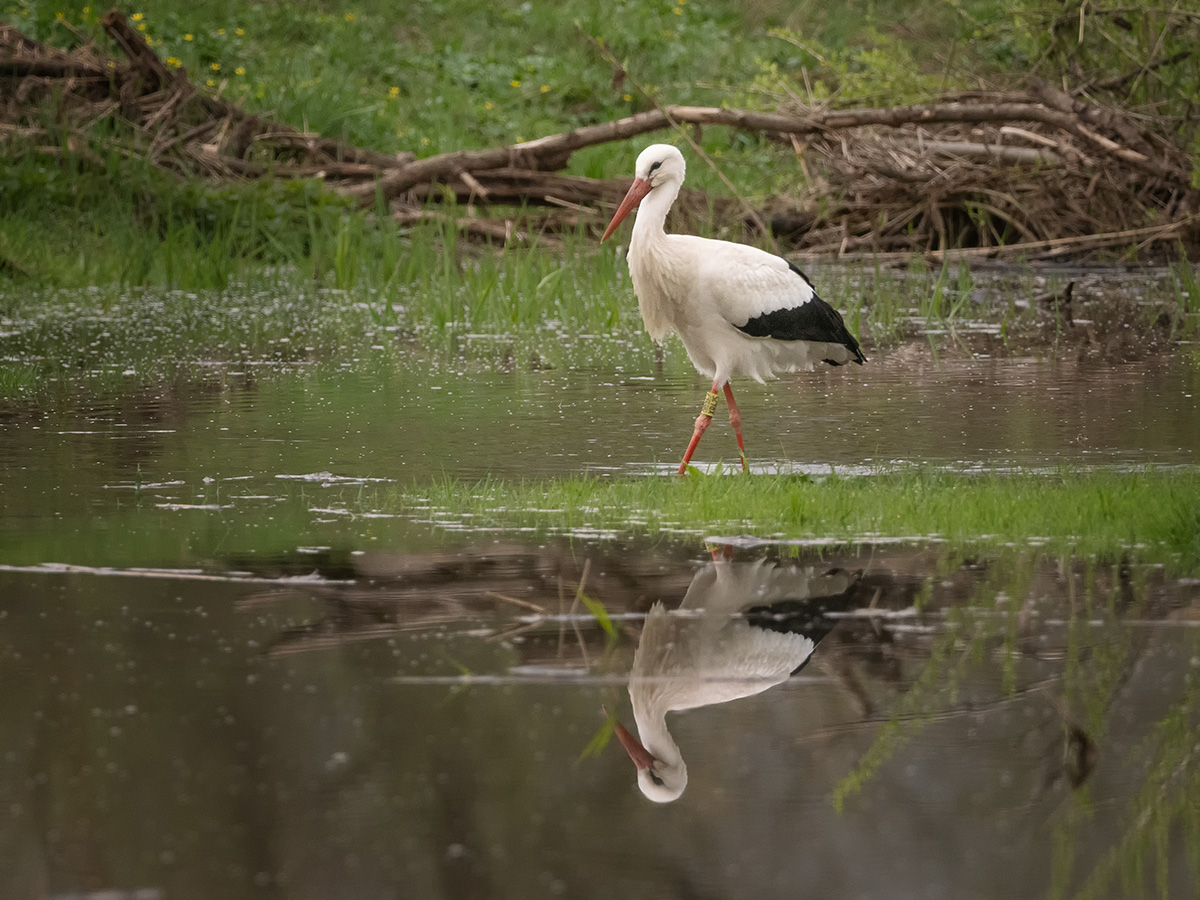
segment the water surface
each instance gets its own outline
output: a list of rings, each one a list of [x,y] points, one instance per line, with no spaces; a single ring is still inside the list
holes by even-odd
[[[0,423],[0,546],[22,562],[192,564],[217,549],[235,549],[252,529],[256,544],[280,552],[303,543],[364,547],[386,523],[346,516],[373,487],[455,477],[470,479],[568,476],[583,473],[641,476],[674,472],[705,386],[676,360],[658,372],[651,357],[643,369],[473,370],[460,374],[409,367],[401,360],[375,371],[282,370],[265,377],[242,371],[149,385],[126,391],[76,391],[5,402]],[[1077,468],[1196,467],[1200,435],[1200,367],[1185,355],[1116,364],[1021,358],[933,358],[924,351],[903,348],[878,354],[868,365],[791,376],[766,386],[737,386],[750,462],[755,471],[861,474],[913,466],[971,472]],[[720,414],[695,457],[703,465],[736,464],[736,443]],[[116,525],[137,537],[134,545],[111,532]]]
[[[0,894],[6,897],[264,897],[695,896],[950,897],[1195,895],[1200,774],[1196,767],[1200,601],[1195,573],[1168,571],[1141,559],[1071,559],[1017,549],[965,557],[941,546],[710,550],[700,540],[641,542],[471,531],[469,516],[449,523],[427,508],[396,516],[372,492],[447,478],[656,477],[675,468],[706,388],[675,344],[658,353],[635,327],[597,335],[555,323],[521,336],[408,321],[389,306],[326,292],[296,297],[281,289],[252,295],[71,297],[36,313],[6,315],[0,337],[0,782]],[[1200,370],[1190,352],[1095,354],[1084,340],[1006,349],[998,326],[969,323],[870,349],[870,364],[787,377],[771,385],[735,384],[751,463],[757,471],[864,474],[916,466],[960,472],[1197,466]],[[683,795],[663,806],[643,798],[604,709],[635,730],[627,682],[654,603],[675,621],[715,607],[730,623],[768,623],[817,643],[797,673],[768,689],[666,716],[690,775]],[[732,435],[720,414],[696,455],[703,465],[734,461]],[[757,655],[740,624],[714,645]],[[815,596],[814,584],[849,578],[836,596]],[[655,672],[668,686],[697,673]],[[745,612],[781,600],[785,613]]]
[[[4,896],[37,897],[106,889],[143,890],[156,897],[620,896],[629,894],[793,897],[798,884],[817,896],[1128,896],[1123,877],[1170,896],[1194,895],[1198,871],[1185,846],[1200,818],[1195,731],[1200,710],[1200,585],[1153,567],[1041,558],[1032,551],[965,560],[931,550],[711,554],[693,546],[574,543],[526,546],[504,543],[260,562],[215,578],[177,573],[0,572],[0,664],[8,687],[1,702]],[[863,574],[849,593],[825,602],[812,657],[795,677],[756,695],[667,717],[691,776],[684,794],[670,805],[651,804],[635,787],[634,768],[615,740],[588,754],[609,710],[632,727],[626,681],[647,611],[658,601],[670,610],[717,568],[755,595],[764,577],[809,585],[831,569]],[[582,591],[607,610],[614,636],[575,598]]]

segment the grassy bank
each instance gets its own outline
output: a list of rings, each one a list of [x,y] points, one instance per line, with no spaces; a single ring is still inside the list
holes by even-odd
[[[466,0],[400,6],[374,1],[277,6],[202,0],[186,5],[148,0],[123,9],[167,65],[185,68],[204,89],[269,118],[385,152],[420,155],[507,144],[652,108],[656,102],[775,109],[795,98],[840,104],[912,103],[944,92],[1015,84],[1027,70],[1054,78],[1049,64],[1068,52],[1085,56],[1093,83],[1123,76],[1136,61],[1171,56],[1173,62],[1127,84],[1130,102],[1153,104],[1159,112],[1191,101],[1199,63],[1175,46],[1189,37],[1168,7],[1151,7],[1113,49],[1107,15],[1075,13],[1052,2],[860,2],[834,8],[808,4],[671,1],[653,5],[593,2],[483,6]],[[113,151],[98,126],[88,154],[21,137],[19,128],[4,138],[10,165],[0,172],[0,284],[82,286],[96,284],[220,287],[282,265],[327,285],[383,288],[429,270],[421,244],[441,240],[436,230],[398,230],[312,183],[219,185],[177,180]],[[718,126],[690,132],[714,164],[689,168],[689,185],[720,194],[730,185],[749,200],[787,193],[805,180],[793,147]],[[64,48],[97,34],[100,8],[80,0],[53,5],[17,0],[4,8],[3,19],[36,38]],[[638,148],[647,141],[610,144],[578,151],[571,160],[571,172],[590,176],[627,177]],[[52,144],[59,125],[48,108],[41,119],[16,124],[46,127]],[[1070,18],[1073,40],[1057,25]]]
[[[717,477],[579,478],[473,482],[446,480],[381,486],[313,487],[293,480],[261,491],[272,495],[269,503],[238,501],[229,486],[212,485],[184,499],[212,506],[166,510],[155,487],[123,493],[104,507],[45,520],[32,517],[0,539],[0,563],[23,566],[59,563],[122,567],[210,567],[231,556],[273,560],[312,561],[296,547],[321,547],[339,559],[361,549],[408,553],[450,547],[485,547],[493,541],[534,543],[563,537],[582,542],[681,543],[699,552],[703,538],[740,536],[812,548],[885,544],[920,548],[934,542],[954,556],[1002,557],[1017,552],[1164,565],[1171,574],[1194,574],[1200,566],[1200,473],[1151,471],[1133,474],[1065,472],[1050,476],[968,476],[930,472],[809,480],[793,476]]]
[[[963,77],[957,66],[947,73],[943,47],[976,64],[1003,70],[979,56],[978,28],[1013,27],[990,2],[942,3],[857,2],[833,9],[816,4],[671,1],[651,4],[570,0],[566,2],[488,5],[466,0],[396,4],[373,0],[278,5],[208,0],[182,5],[165,0],[141,0],[121,7],[168,65],[183,68],[215,93],[315,131],[387,152],[406,150],[420,155],[513,142],[650,108],[654,101],[700,105],[768,103],[783,97],[802,66],[809,67],[814,90],[826,97],[834,91],[863,99],[889,91],[898,100]],[[37,39],[65,47],[77,40],[75,29],[94,31],[106,7],[79,0],[49,5],[18,0],[5,8],[4,19]],[[736,183],[763,186],[773,179],[760,165],[776,157],[770,147],[753,140],[730,147],[728,135],[717,130],[707,146],[726,157]],[[624,174],[631,155],[600,149],[580,154],[576,170],[593,176]],[[914,68],[915,43],[940,46],[935,57]],[[1022,50],[1010,44],[999,52],[1008,59],[1037,51],[1032,41]],[[626,62],[626,73],[615,72],[607,52]],[[711,174],[696,172],[696,178],[719,184]]]
[[[1133,474],[1064,472],[1054,476],[962,476],[919,472],[868,477],[810,479],[792,476],[656,478],[611,481],[595,478],[521,482],[493,481],[473,484],[445,481],[428,486],[391,489],[370,501],[378,509],[476,528],[518,528],[582,534],[745,534],[768,539],[840,542],[943,540],[954,546],[983,548],[1014,544],[1043,546],[1050,552],[1115,555],[1134,550],[1138,555],[1192,565],[1200,562],[1200,475],[1150,471]]]
[[[1003,87],[1019,82],[1029,70],[1054,79],[1055,69],[1084,71],[1096,84],[1137,71],[1138,63],[1168,58],[1190,47],[1192,19],[1175,4],[1148,2],[1136,18],[1057,0],[916,0],[857,0],[844,4],[671,0],[650,4],[585,0],[491,5],[465,0],[397,4],[376,0],[276,4],[202,0],[183,5],[167,0],[141,0],[120,6],[167,64],[184,68],[215,93],[308,129],[387,152],[407,150],[419,155],[509,143],[650,108],[654,102],[770,108],[794,96],[845,103],[908,103],[953,90]],[[45,3],[9,0],[2,18],[39,40],[66,47],[93,31],[106,7],[84,0]],[[793,151],[714,129],[702,141],[724,158],[731,179],[751,192],[779,182],[762,166]],[[1118,85],[1132,104],[1185,105],[1195,96],[1200,61],[1184,57]],[[599,148],[578,155],[576,170],[592,176],[625,174],[632,150]],[[706,186],[720,185],[714,174],[697,170],[693,176]],[[614,72],[613,56],[625,67]]]

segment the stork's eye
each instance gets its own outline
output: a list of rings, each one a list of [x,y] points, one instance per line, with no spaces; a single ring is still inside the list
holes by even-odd
[[[651,770],[648,769],[647,771],[650,778],[655,785],[660,787],[664,785],[664,781]]]
[[[652,174],[656,170],[660,168],[662,164],[662,161],[657,161],[650,166],[649,173]]]

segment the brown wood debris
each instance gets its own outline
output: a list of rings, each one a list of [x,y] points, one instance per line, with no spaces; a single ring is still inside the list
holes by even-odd
[[[1174,140],[1170,121],[1086,103],[1054,86],[1033,79],[1024,92],[967,94],[926,105],[867,109],[790,108],[773,113],[721,108],[670,106],[509,146],[446,153],[418,160],[410,153],[391,156],[258,117],[191,84],[183,70],[167,67],[118,11],[105,14],[101,24],[123,55],[116,58],[91,42],[67,52],[31,40],[13,28],[0,25],[0,142],[51,155],[69,153],[98,163],[97,149],[141,159],[172,173],[216,179],[314,178],[370,207],[383,201],[399,224],[442,218],[468,234],[501,244],[583,224],[602,227],[628,182],[563,175],[573,151],[663,130],[665,140],[682,140],[706,125],[753,131],[794,150],[794,191],[758,205],[685,189],[677,208],[682,222],[712,216],[748,230],[763,222],[802,254],[871,254],[878,258],[1012,256],[1028,259],[1084,256],[1100,251],[1150,256],[1200,253],[1200,192],[1193,187],[1193,159]],[[101,120],[118,123],[103,139],[90,132]],[[436,204],[453,196],[460,209],[442,214]]]

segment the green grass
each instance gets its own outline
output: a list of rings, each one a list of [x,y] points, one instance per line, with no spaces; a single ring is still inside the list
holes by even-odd
[[[392,489],[369,501],[380,510],[466,522],[472,527],[525,528],[555,532],[611,531],[626,534],[748,534],[764,538],[851,542],[893,538],[917,542],[938,538],[956,546],[1040,545],[1049,551],[1112,555],[1130,551],[1164,560],[1174,558],[1186,565],[1200,562],[1200,475],[1150,471],[1130,474],[1066,472],[1053,476],[963,476],[919,471],[866,477],[811,479],[793,476],[655,478],[612,480],[588,477],[559,480],[460,482],[451,479],[436,484]]]
[[[1200,339],[1200,279],[1197,275],[1196,266],[1185,260],[1172,266],[1175,289],[1175,310],[1172,319],[1171,337],[1194,342]]]
[[[176,61],[218,93],[267,116],[385,151],[435,152],[505,143],[617,117],[662,101],[775,108],[809,79],[817,95],[857,101],[912,99],[923,91],[978,83],[966,70],[998,76],[1044,50],[1033,25],[1059,10],[1031,0],[1010,9],[991,0],[945,3],[862,2],[834,8],[817,4],[686,2],[596,4],[591,0],[493,7],[458,0],[397,6],[373,0],[360,3],[267,5],[205,0],[186,5],[152,0],[127,7],[161,56]],[[0,172],[0,313],[19,316],[53,295],[44,289],[157,287],[185,291],[249,292],[279,283],[347,291],[342,336],[351,343],[356,324],[416,333],[430,342],[452,342],[455,330],[529,334],[547,328],[561,334],[638,334],[641,329],[622,259],[585,230],[504,250],[469,244],[444,226],[395,227],[384,210],[361,210],[314,182],[209,184],[172,177],[114,152],[106,142],[118,125],[97,126],[91,161],[73,155],[47,156],[37,141],[9,138]],[[1037,322],[1037,310],[973,305],[971,272],[925,272],[902,276],[881,267],[864,279],[816,276],[822,295],[843,310],[853,332],[879,346],[897,342],[920,326],[982,317],[1002,321],[1004,340]],[[748,198],[787,191],[799,176],[792,149],[728,129],[706,128],[698,141]],[[66,46],[79,39],[66,25],[95,34],[100,8],[76,0],[53,5],[16,0],[4,8],[3,18],[40,39]],[[626,178],[638,148],[658,136],[582,150],[571,159],[574,172]],[[1178,267],[1171,337],[1194,339],[1199,327],[1194,271]],[[724,193],[715,172],[693,159],[689,184]],[[4,384],[28,390],[30,374],[6,374]],[[615,80],[609,53],[625,62],[630,77]],[[1024,41],[998,37],[1024,26]]]
[[[1066,13],[1051,0],[961,0],[957,2],[873,0],[843,4],[667,0],[654,4],[585,1],[489,5],[459,0],[395,4],[378,1],[285,4],[150,0],[124,7],[161,57],[184,67],[207,89],[268,117],[386,152],[432,153],[515,142],[648,109],[654,101],[773,109],[795,97],[836,97],[839,103],[908,102],[941,91],[1007,83],[1057,46],[1047,35],[1046,24]],[[206,185],[172,179],[108,150],[113,124],[98,128],[91,149],[99,164],[43,154],[35,141],[6,140],[7,165],[0,173],[0,264],[0,282],[55,287],[117,284],[219,289],[281,266],[335,288],[365,284],[377,290],[442,278],[433,323],[475,316],[488,303],[467,302],[444,276],[457,266],[472,297],[489,297],[513,283],[506,317],[516,325],[535,314],[528,287],[553,294],[553,263],[576,265],[578,244],[532,264],[526,257],[474,273],[454,240],[435,228],[398,230],[384,217],[354,209],[315,183]],[[693,135],[737,190],[751,200],[788,191],[802,179],[792,149],[750,134],[708,127]],[[80,0],[51,4],[9,0],[0,17],[38,39],[66,47],[99,30],[101,7]],[[571,160],[571,171],[592,176],[627,177],[639,147],[667,134],[580,150]],[[600,300],[594,327],[615,316],[607,279],[590,278],[572,287]],[[962,286],[921,303],[920,316],[954,316],[961,311]],[[1154,27],[1168,11],[1149,9],[1118,61],[1155,38]],[[721,194],[728,192],[717,172],[693,158],[688,184]],[[1107,18],[1085,15],[1087,50],[1099,66]],[[1187,84],[1183,63],[1142,81],[1146,98],[1177,96],[1159,83],[1169,73]],[[894,333],[889,310],[879,311],[880,333]],[[1190,32],[1183,26],[1164,37],[1171,46]],[[612,57],[623,62],[628,77],[614,72]]]
[[[858,83],[897,88],[896,78],[932,74],[944,82],[944,62],[914,62],[914,45],[924,41],[969,48],[975,24],[968,11],[992,5],[974,0],[962,9],[926,1],[915,16],[911,4],[858,2],[833,10],[816,3],[794,4],[770,0],[749,7],[729,0],[596,3],[592,0],[489,5],[463,0],[398,4],[375,0],[326,4],[307,0],[286,5],[203,0],[184,5],[165,0],[146,0],[123,6],[160,55],[218,93],[298,124],[386,151],[409,150],[420,155],[515,141],[648,108],[655,98],[674,103],[771,102],[785,82],[796,85],[800,67],[807,65],[827,93]],[[4,18],[40,39],[67,45],[76,39],[68,25],[94,31],[105,7],[83,0],[47,4],[18,0],[7,5]],[[765,184],[764,174],[754,166],[774,156],[755,140],[747,144],[719,130],[710,150],[733,153],[740,175]],[[594,174],[623,174],[631,154],[583,153],[578,165]],[[616,78],[604,47],[627,65],[628,79]],[[831,64],[823,69],[812,53],[797,45],[795,34]]]
[[[338,552],[359,548],[413,548],[493,539],[504,534],[526,543],[563,535],[589,543],[606,539],[694,543],[706,537],[740,535],[817,547],[892,543],[915,548],[937,541],[948,554],[1004,556],[1012,551],[1079,558],[1105,563],[1125,561],[1164,565],[1169,573],[1195,573],[1200,565],[1200,474],[1151,471],[1133,474],[1066,472],[1051,476],[969,476],[928,472],[814,480],[785,476],[618,479],[580,478],[468,482],[449,479],[398,485],[313,490],[289,484],[271,505],[224,510],[175,512],[158,509],[154,497],[121,494],[119,507],[51,520],[35,518],[0,541],[4,563],[32,565],[50,561],[113,566],[193,566],[236,552],[289,556],[300,545],[328,545]],[[217,484],[194,502],[229,503]],[[346,511],[333,522],[311,510],[334,506]]]

